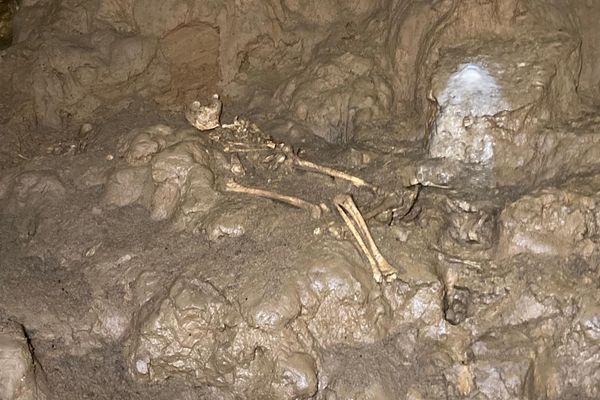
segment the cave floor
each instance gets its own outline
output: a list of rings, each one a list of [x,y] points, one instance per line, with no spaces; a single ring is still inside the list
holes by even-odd
[[[107,177],[122,162],[117,154],[117,139],[134,128],[161,123],[178,129],[187,126],[181,115],[134,111],[130,108],[96,128],[92,137],[49,139],[53,146],[2,172],[0,220],[0,312],[23,325],[53,398],[134,399],[290,398],[349,399],[529,398],[526,393],[561,394],[560,399],[598,398],[600,387],[598,305],[600,301],[597,232],[578,232],[582,226],[563,216],[544,215],[558,224],[573,224],[573,242],[561,243],[560,229],[541,233],[525,215],[538,213],[539,203],[520,203],[536,196],[541,187],[483,188],[455,181],[450,188],[422,186],[415,203],[393,219],[382,217],[367,221],[374,239],[387,261],[403,270],[397,281],[377,284],[331,202],[337,194],[351,193],[362,212],[369,209],[376,195],[342,181],[307,172],[250,170],[240,179],[249,185],[274,190],[328,206],[321,219],[312,219],[305,211],[266,199],[226,193],[195,231],[176,229],[169,220],[151,221],[149,209],[137,204],[110,208],[104,200]],[[425,158],[419,143],[394,139],[406,137],[405,126],[371,125],[362,140],[336,146],[307,136],[290,139],[305,159],[351,173],[390,191],[411,192],[417,164]],[[543,183],[543,190],[559,193],[542,204],[547,211],[570,207],[584,219],[597,213],[596,173]],[[189,307],[211,313],[218,303],[230,305],[236,321],[212,328],[210,318],[198,329],[183,324],[188,308],[177,309],[175,289],[190,284],[199,296],[206,281],[226,300],[189,300]],[[30,172],[50,188],[18,190],[15,181]],[[301,351],[313,359],[304,370],[286,359]],[[188,347],[173,332],[173,325],[198,338]],[[220,350],[228,353],[229,367],[209,367]],[[526,240],[542,242],[546,250],[524,245],[520,251],[510,250]],[[587,202],[581,207],[570,195],[583,191]],[[136,366],[144,352],[150,373]],[[62,194],[54,199],[52,185],[61,183]],[[161,313],[178,316],[170,323]],[[522,214],[507,212],[519,205]],[[213,356],[202,355],[203,345]],[[163,347],[174,341],[181,347]],[[218,335],[228,331],[227,341]],[[580,364],[582,375],[572,368]]]

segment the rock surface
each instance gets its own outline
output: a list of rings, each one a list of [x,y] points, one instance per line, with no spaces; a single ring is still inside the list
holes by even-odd
[[[22,326],[9,320],[2,320],[0,323],[0,398],[8,400],[43,400],[47,398],[48,391],[45,385],[45,379],[44,374],[39,365],[33,356],[30,344]]]
[[[243,1],[131,0],[27,0],[0,2],[0,364],[0,398],[195,399],[596,399],[600,397],[598,209],[600,144],[600,53],[597,48],[600,5],[593,1],[559,0],[416,1],[404,0],[247,0]],[[395,282],[375,283],[369,263],[331,201],[340,194],[353,197],[383,258],[404,271]],[[315,165],[335,176],[315,174]]]
[[[310,398],[317,393],[319,356],[318,348],[329,345],[372,342],[384,337],[391,323],[390,306],[365,270],[355,262],[353,252],[346,246],[332,244],[310,250],[311,257],[301,257],[286,274],[286,286],[268,285],[258,291],[245,289],[239,294],[220,289],[209,280],[184,276],[177,279],[167,290],[146,304],[141,312],[130,340],[130,371],[136,377],[158,382],[171,378],[188,376],[198,383],[216,386],[228,385],[235,393],[272,398]],[[265,368],[274,370],[274,375],[265,374]]]
[[[124,165],[117,166],[108,177],[104,198],[105,204],[121,207],[133,204],[139,204],[151,210],[151,218],[157,221],[174,219],[178,229],[196,230],[197,220],[205,215],[214,205],[220,194],[215,189],[215,177],[211,165],[211,153],[206,146],[207,141],[192,130],[175,131],[165,125],[155,125],[142,130],[136,129],[129,133],[119,147],[119,154],[125,161]]]
[[[579,255],[588,258],[598,252],[598,245],[596,237],[598,229],[598,212],[596,208],[597,197],[553,188],[534,193],[524,197],[509,205],[503,212],[501,216],[501,232],[499,246],[500,253],[509,256],[524,253],[561,256]]]

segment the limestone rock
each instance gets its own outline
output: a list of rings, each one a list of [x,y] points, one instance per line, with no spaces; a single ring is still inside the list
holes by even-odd
[[[188,282],[180,280],[171,287],[166,297],[153,300],[153,306],[147,305],[150,314],[139,322],[139,336],[134,337],[131,365],[132,373],[137,376],[146,375],[153,379],[164,379],[175,374],[189,374],[204,382],[214,382],[222,368],[230,369],[234,366],[219,363],[217,359],[211,361],[218,346],[222,346],[234,339],[234,333],[231,329],[239,318],[233,306],[208,283],[195,280]]]
[[[137,203],[147,207],[150,205],[150,201],[153,191],[153,185],[149,167],[129,167],[113,171],[107,182],[103,200],[105,204],[121,207]]]
[[[432,8],[418,2],[405,7],[391,7],[397,19],[412,22],[393,26],[387,43],[393,56],[392,67],[399,78],[393,80],[394,93],[403,98],[411,97],[418,112],[422,113],[422,121],[430,125],[425,140],[429,156],[448,161],[448,170],[453,170],[456,162],[485,166],[478,184],[484,186],[498,186],[533,183],[566,174],[565,166],[580,167],[593,162],[589,159],[579,160],[566,148],[573,148],[574,153],[598,153],[597,142],[593,135],[578,135],[567,128],[551,131],[544,129],[547,124],[557,124],[576,113],[580,102],[577,93],[580,66],[583,57],[580,50],[581,31],[573,10],[564,3],[549,3],[537,0],[522,1],[493,1],[482,3],[462,2],[454,4],[449,2]],[[425,176],[422,181],[444,185],[439,176]]]
[[[360,0],[345,1],[337,0],[327,0],[323,2],[312,0],[307,1],[293,0],[284,0],[283,5],[292,12],[300,15],[304,20],[323,25],[329,25],[338,21],[342,18],[351,18],[359,20],[368,16],[378,10],[384,3],[378,0],[374,1]]]
[[[288,398],[301,399],[308,399],[313,397],[317,392],[318,387],[317,368],[315,361],[311,356],[305,353],[295,353],[278,363],[278,373],[281,377],[281,382],[279,383],[283,388]]]
[[[437,100],[437,110],[428,145],[430,156],[471,163],[487,164],[492,167],[506,156],[502,152],[515,152],[528,145],[527,135],[534,135],[531,129],[538,126],[544,120],[550,120],[573,109],[578,101],[576,93],[576,78],[571,71],[576,70],[580,59],[577,37],[564,35],[560,36],[544,36],[534,42],[527,40],[512,42],[494,42],[491,53],[483,49],[481,43],[469,43],[461,47],[444,50],[439,60],[440,65],[432,77],[431,95]],[[507,113],[501,118],[494,120],[493,116],[503,112]],[[519,134],[526,140],[517,140]],[[504,129],[494,129],[495,124]]]
[[[55,206],[66,197],[67,189],[55,171],[43,170],[33,170],[27,171],[17,170],[5,176],[0,183],[0,198],[4,212],[14,217],[8,226],[13,230],[17,232],[20,238],[27,240],[35,236],[42,222],[46,219],[50,209]]]
[[[157,125],[142,129],[134,129],[119,142],[118,149],[118,154],[126,160],[129,165],[134,166],[141,166],[149,164],[153,156],[167,146],[167,138],[173,134],[173,129],[164,125]]]
[[[240,393],[252,393],[256,396],[278,399],[290,398],[308,398],[316,392],[316,366],[313,359],[287,326],[268,332],[247,325],[235,305],[209,282],[182,277],[171,286],[166,294],[158,296],[146,305],[131,340],[130,355],[130,372],[134,377],[155,381],[186,377],[203,384],[213,386],[229,385],[228,389]]]
[[[61,181],[54,171],[34,171],[25,171],[12,176],[7,184],[5,196],[8,202],[8,208],[13,212],[15,212],[42,207],[46,204],[52,203],[63,199],[66,194],[66,189]]]
[[[312,65],[280,87],[275,95],[275,101],[289,106],[294,117],[299,121],[306,123],[315,134],[333,143],[346,143],[354,137],[354,126],[387,115],[391,106],[392,92],[384,77],[377,72],[376,65],[368,58],[349,53],[346,53],[333,58],[317,59]]]
[[[157,125],[142,129],[135,128],[119,142],[117,154],[127,162],[116,165],[107,181],[104,194],[104,203],[120,207],[132,204],[139,204],[149,209],[153,220],[172,220],[178,230],[196,230],[199,218],[204,217],[215,204],[220,194],[214,189],[215,179],[211,157],[211,152],[208,148],[206,138],[199,137],[191,129],[176,130],[164,125]]]
[[[598,245],[595,235],[599,228],[600,223],[596,197],[557,188],[549,188],[525,196],[506,207],[500,217],[501,228],[500,233],[499,252],[500,256],[510,256],[522,253],[557,256],[563,257],[576,254],[586,257],[591,256],[593,252],[597,251]]]
[[[275,399],[310,398],[317,393],[319,355],[317,343],[324,344],[356,345],[362,343],[370,343],[384,336],[391,319],[389,306],[366,268],[354,262],[356,255],[350,246],[330,243],[294,260],[294,268],[284,273],[277,279],[286,279],[282,284],[266,283],[265,287],[245,286],[241,292],[222,290],[207,280],[183,276],[144,305],[131,332],[128,349],[130,374],[139,379],[154,381],[184,377],[211,386],[227,385],[235,393],[251,393]],[[345,324],[335,323],[341,318]]]
[[[23,327],[16,323],[6,320],[0,320],[0,398],[4,400],[45,400],[48,396],[48,390],[45,383],[44,373],[32,354],[32,350],[27,338],[24,333]]]
[[[391,313],[389,304],[376,284],[366,266],[357,261],[354,250],[344,245],[325,243],[323,247],[310,252],[310,256],[297,260],[301,271],[305,271],[299,290],[300,301],[308,317],[308,326],[313,336],[321,343],[370,343],[384,336],[389,328]]]

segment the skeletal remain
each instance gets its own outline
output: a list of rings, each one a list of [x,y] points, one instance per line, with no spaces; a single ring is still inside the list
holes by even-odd
[[[348,228],[353,235],[356,241],[359,248],[363,254],[367,259],[371,268],[375,281],[379,283],[382,282],[382,274],[378,267],[377,262],[371,254],[369,250],[357,228],[354,224],[350,216],[347,214],[345,209],[341,205],[336,204],[337,209]]]
[[[355,186],[361,188],[367,188],[376,191],[376,187],[368,183],[362,179],[341,171],[314,163],[300,158],[295,154],[292,147],[288,145],[285,145],[281,148],[284,154],[294,167],[307,171],[317,173],[344,180],[349,182]]]
[[[458,258],[450,255],[446,253],[437,247],[433,247],[432,249],[438,253],[438,259],[451,263],[456,264],[462,264],[473,268],[479,271],[483,268],[480,262],[475,261],[467,259]]]
[[[238,131],[247,130],[248,126],[249,125],[247,121],[239,119],[238,117],[235,117],[233,123],[229,124],[223,124],[222,127],[226,129],[230,129]]]
[[[227,153],[249,153],[263,151],[268,151],[271,149],[264,147],[232,147],[232,146],[228,144],[224,146],[223,151]]]
[[[281,165],[285,163],[292,167],[303,170],[320,174],[347,181],[353,185],[360,188],[367,188],[373,191],[377,191],[377,188],[360,178],[338,170],[301,159],[295,152],[291,145],[284,143],[277,143],[270,137],[264,134],[256,125],[252,124],[247,121],[236,118],[231,124],[224,124],[220,127],[236,132],[236,137],[244,141],[227,141],[223,144],[225,152],[234,153],[244,153],[270,151],[273,152],[265,157],[263,162],[271,164],[271,169],[276,170]],[[222,137],[210,136],[218,142]]]
[[[302,170],[317,173],[350,182],[353,185],[360,188],[367,188],[376,192],[377,188],[360,178],[338,170],[311,162],[300,158],[295,154],[293,149],[290,145],[282,143],[276,145],[271,141],[268,142],[248,145],[240,143],[227,143],[224,147],[224,151],[229,152],[237,152],[242,153],[278,150],[277,154],[271,154],[265,157],[264,162],[272,165],[271,169],[276,170],[278,167],[286,162],[293,167]],[[235,124],[230,124],[226,126],[235,126]]]
[[[395,280],[401,271],[392,266],[382,255],[374,241],[366,223],[360,212],[352,199],[349,195],[339,195],[334,198],[334,203],[343,220],[353,235],[360,249],[368,261],[371,267],[374,279],[378,282],[382,282],[383,278],[388,282]]]
[[[299,198],[261,189],[242,186],[232,181],[228,181],[225,186],[225,191],[229,192],[240,193],[261,197],[285,203],[298,208],[303,209],[309,212],[312,218],[319,219],[322,214],[322,210],[319,206]]]
[[[315,163],[298,158],[294,158],[292,161],[293,165],[301,169],[308,171],[322,174],[347,181],[357,187],[361,187],[368,188],[374,191],[378,190],[376,187],[368,183],[362,179],[351,175],[341,171],[335,170],[335,169],[319,165]]]
[[[391,210],[392,211],[403,204],[402,199],[394,193],[390,195],[386,195],[381,202],[368,212],[364,214],[364,219],[369,220],[376,217],[381,214],[387,212]]]
[[[231,166],[230,170],[232,174],[238,177],[244,176],[246,172],[244,168],[238,155],[234,153],[231,157],[230,162]]]
[[[191,103],[185,110],[185,116],[189,123],[196,128],[202,131],[210,130],[220,126],[220,117],[222,109],[222,104],[217,93],[213,97],[211,104],[207,105],[203,105],[197,100]]]
[[[403,197],[401,194],[395,193],[386,193],[382,201],[371,210],[364,214],[364,219],[367,220],[371,219],[387,211],[392,211],[394,218],[401,218],[407,215],[411,210],[417,198],[420,191],[420,185],[414,186],[414,187],[412,192],[408,194],[408,198]]]
[[[269,136],[264,134],[257,126],[246,121],[236,118],[233,123],[220,125],[223,129],[208,134],[212,141],[221,143],[226,153],[242,154],[266,152],[260,159],[263,163],[268,164],[270,169],[277,170],[280,166],[312,172],[347,181],[356,187],[369,189],[375,193],[383,193],[380,189],[360,178],[344,172],[309,161],[300,158],[291,145],[275,141]],[[388,283],[395,280],[401,272],[390,264],[382,255],[372,237],[363,217],[350,196],[341,195],[335,197],[334,204],[348,228],[354,237],[359,248],[369,263],[375,280],[380,283],[385,279]],[[299,198],[261,189],[243,186],[230,180],[225,186],[224,191],[261,197],[281,202],[308,211],[313,218],[318,219],[328,209]],[[410,199],[410,204],[397,194],[391,194],[383,192],[385,196],[384,201],[368,215],[373,216],[381,212],[391,210],[395,212],[408,204],[407,212],[410,210],[418,192]]]

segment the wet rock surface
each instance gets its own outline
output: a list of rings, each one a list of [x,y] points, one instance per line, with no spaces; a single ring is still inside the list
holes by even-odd
[[[17,8],[17,1],[2,1],[0,4],[0,48],[5,48],[10,46],[12,42],[12,32],[13,30],[12,25],[12,21]]]
[[[595,399],[600,397],[599,177],[600,87],[596,21],[600,8],[594,2],[518,0],[420,2],[376,0],[194,2],[177,0],[49,1],[0,2],[0,47],[11,29],[11,42],[0,53],[0,399],[444,399]],[[398,272],[377,283],[375,272],[384,261]],[[353,200],[366,228],[357,224],[340,198]]]
[[[165,125],[156,125],[144,129],[131,131],[120,144],[118,150],[118,156],[124,160],[111,171],[105,188],[104,201],[107,205],[121,207],[134,204],[142,205],[150,210],[152,219],[156,221],[173,220],[180,230],[186,229],[195,230],[198,219],[205,216],[216,203],[220,196],[215,187],[215,176],[211,164],[211,153],[207,147],[207,141],[196,135],[192,129],[176,131]]]
[[[0,394],[3,399],[14,400],[46,399],[48,391],[46,387],[45,376],[39,365],[33,356],[31,346],[24,330],[22,326],[12,321],[3,319],[0,324]]]

